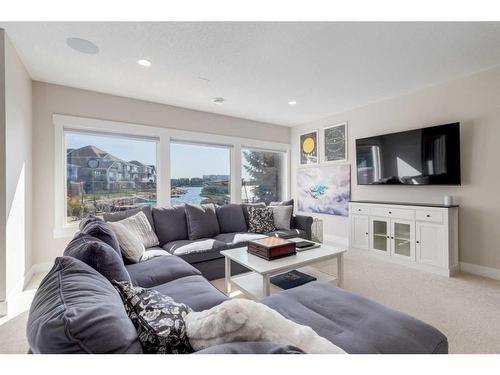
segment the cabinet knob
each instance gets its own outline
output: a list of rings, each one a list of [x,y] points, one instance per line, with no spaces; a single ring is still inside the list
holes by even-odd
[[[358,211],[361,211],[361,209],[358,209]]]
[[[391,236],[391,239],[393,239],[395,238]]]
[[[390,211],[387,213],[392,214],[392,212]]]
[[[431,216],[428,214],[425,216],[429,218]]]
[[[390,238],[390,236],[385,236],[388,238]]]
[[[367,232],[364,234],[368,235],[370,233]]]
[[[419,244],[421,242],[417,240],[416,243]]]

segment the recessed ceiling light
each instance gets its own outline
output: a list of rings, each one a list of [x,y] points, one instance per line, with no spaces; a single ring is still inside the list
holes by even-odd
[[[213,98],[212,102],[218,105],[222,105],[225,101],[226,100],[222,97],[217,97]]]
[[[140,59],[136,61],[138,62],[137,63],[142,66],[147,67],[151,66],[153,64],[148,60],[144,59]]]
[[[292,100],[287,103],[292,106],[297,104],[298,103],[294,100]]]
[[[66,41],[67,45],[71,48],[79,52],[87,54],[97,54],[99,51],[99,49],[95,44],[88,40],[79,38],[67,38]]]

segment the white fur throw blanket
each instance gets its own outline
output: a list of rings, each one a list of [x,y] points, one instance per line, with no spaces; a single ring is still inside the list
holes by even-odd
[[[197,351],[212,346],[229,342],[262,341],[294,346],[308,353],[317,353],[344,354],[344,351],[329,341],[315,333],[310,327],[304,326],[287,319],[276,311],[263,304],[243,299],[232,299],[205,311],[188,313],[185,318],[187,336],[192,347]]]

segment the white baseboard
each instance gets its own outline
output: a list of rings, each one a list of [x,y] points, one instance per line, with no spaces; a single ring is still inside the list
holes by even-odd
[[[460,262],[460,270],[464,272],[473,274],[497,280],[500,280],[500,269],[499,269],[483,266],[473,264],[464,262]]]
[[[13,290],[9,295],[5,301],[0,302],[0,315],[14,315],[19,313],[28,309],[31,304],[33,298],[36,291],[36,289],[27,289],[33,277],[38,274],[43,273],[45,276],[51,268],[54,262],[37,263],[30,267],[28,271],[18,282]]]

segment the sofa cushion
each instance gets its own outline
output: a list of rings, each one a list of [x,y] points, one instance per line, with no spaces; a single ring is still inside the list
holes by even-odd
[[[169,282],[170,281],[187,276],[196,275],[200,275],[200,272],[195,268],[180,258],[175,256],[161,256],[139,263],[127,265],[126,268],[134,285],[148,288]]]
[[[291,228],[292,220],[293,206],[270,206],[273,212],[273,216],[274,224],[275,228],[279,230],[290,230]]]
[[[153,289],[132,286],[130,283],[114,283],[122,298],[128,315],[134,324],[138,332],[139,339],[143,348],[144,353],[149,354],[181,354],[192,353],[193,349],[187,336],[185,319],[186,315],[192,311],[189,307],[184,304],[176,302],[170,297],[164,295]]]
[[[248,209],[251,207],[266,207],[266,205],[264,202],[261,202],[257,203],[243,203],[242,205],[242,209],[246,223],[248,229],[249,226],[249,213]]]
[[[196,275],[192,276],[188,276],[160,285],[153,287],[157,291],[172,298],[177,302],[184,303],[195,311],[201,311],[212,308],[228,299],[225,295],[213,286],[210,282],[200,275]]]
[[[248,230],[242,208],[242,204],[227,204],[216,208],[216,212],[218,221],[220,228],[220,233],[246,232]]]
[[[79,230],[82,231],[88,224],[96,221],[100,221],[102,222],[105,220],[95,215],[91,214],[81,220],[79,224]]]
[[[272,208],[266,207],[249,207],[249,227],[248,231],[254,233],[267,233],[276,230],[274,223],[273,212]]]
[[[151,206],[144,206],[123,211],[119,211],[110,213],[104,213],[103,215],[104,221],[110,222],[114,222],[123,220],[140,212],[143,212],[146,216],[152,227],[154,231],[155,229]]]
[[[70,242],[67,246],[64,252],[64,256],[69,256],[80,260],[94,269],[110,281],[130,281],[130,277],[123,263],[122,259],[115,250],[105,243],[87,234],[80,232]]]
[[[262,299],[261,302],[277,311],[285,317],[300,324],[309,326],[320,335],[349,353],[376,354],[403,353],[407,354],[418,353],[426,354],[437,353],[447,353],[448,346],[446,337],[436,329],[414,318],[381,305],[355,294],[328,283],[311,282],[302,286],[284,291]]]
[[[207,238],[202,239],[193,240],[185,240],[173,241],[168,243],[163,246],[163,249],[167,250],[171,254],[180,256],[184,255],[207,252],[213,250],[222,250],[226,248],[226,244],[215,239]]]
[[[56,259],[53,267],[42,281],[34,297],[29,313],[27,327],[27,336],[30,348],[33,353],[141,353],[142,349],[134,326],[127,315],[120,296],[108,280],[86,264],[72,257],[61,257]]]
[[[211,238],[220,233],[220,229],[215,210],[215,204],[206,204],[200,205],[186,204],[185,206],[188,234],[188,238],[191,240],[196,240],[202,238]]]
[[[170,256],[172,255],[165,250],[160,247],[154,247],[146,249],[139,262],[143,262],[160,256]]]
[[[155,224],[155,230],[160,242],[160,246],[172,241],[188,239],[187,225],[184,205],[176,205],[171,207],[153,208],[153,217]]]
[[[269,342],[232,342],[223,344],[212,346],[202,350],[195,352],[195,354],[304,354],[304,352],[300,349],[290,345],[286,345]]]
[[[101,220],[95,220],[93,221],[89,221],[86,225],[81,228],[81,232],[87,234],[100,240],[104,242],[110,246],[116,251],[120,258],[122,257],[120,246],[117,238],[110,224],[105,222]]]
[[[299,238],[308,239],[307,234],[304,230],[298,229],[291,229],[289,230],[278,230],[267,233],[268,236],[274,236],[286,239],[294,238],[299,237]]]
[[[246,246],[249,241],[265,238],[267,237],[267,235],[255,233],[244,232],[240,233],[222,233],[216,236],[215,239],[228,245],[232,245],[239,244],[242,246]]]

